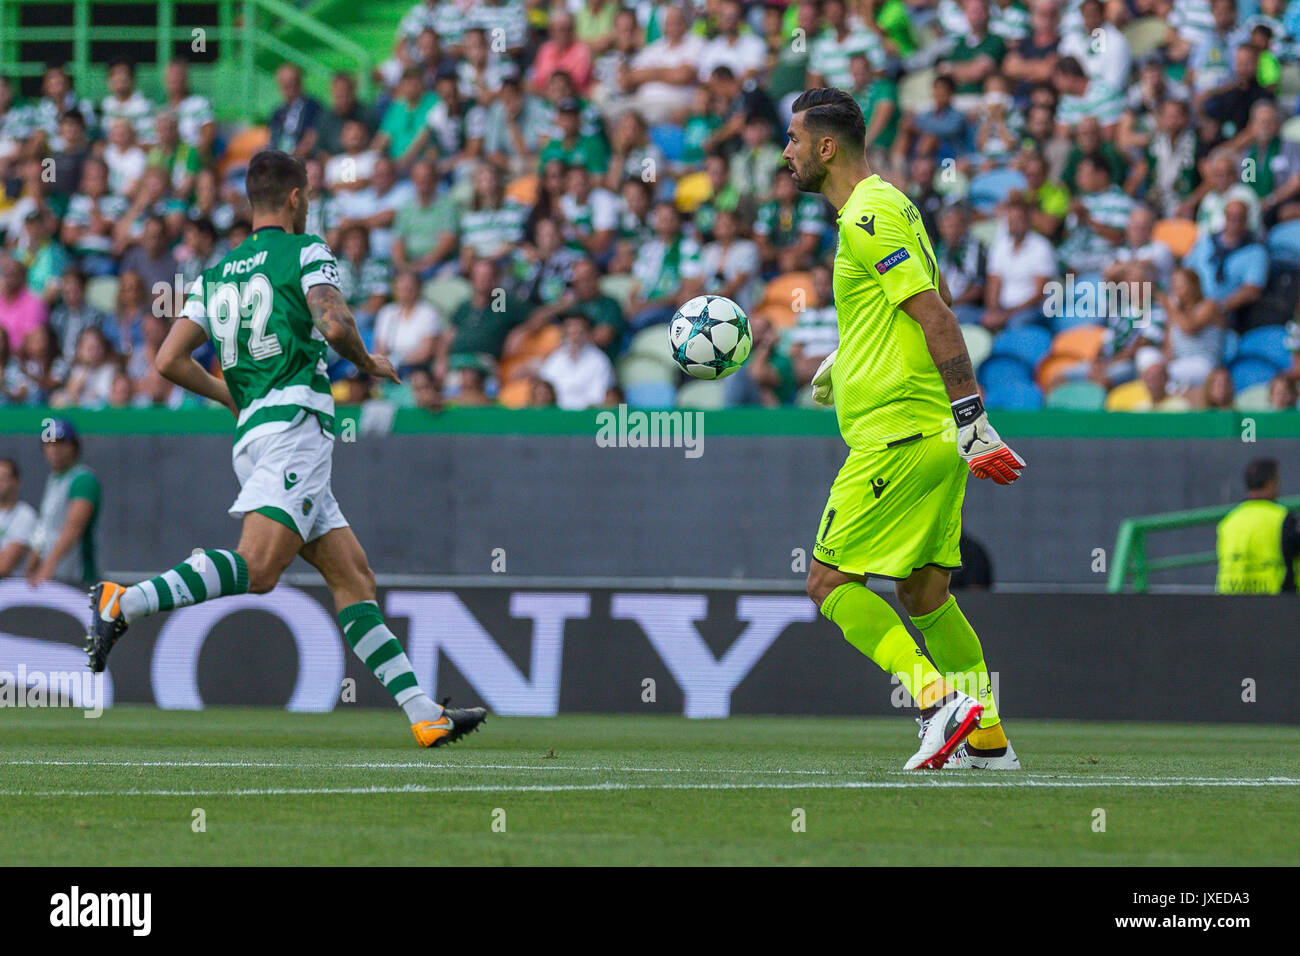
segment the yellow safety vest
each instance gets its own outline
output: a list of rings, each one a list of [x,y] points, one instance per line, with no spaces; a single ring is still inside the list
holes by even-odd
[[[1288,510],[1282,505],[1266,499],[1250,499],[1240,504],[1221,520],[1217,528],[1218,574],[1216,584],[1216,592],[1234,594],[1280,594],[1286,575],[1286,569],[1282,548],[1282,526]]]

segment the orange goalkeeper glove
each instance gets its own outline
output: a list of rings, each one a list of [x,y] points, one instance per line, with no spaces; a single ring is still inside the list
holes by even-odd
[[[982,401],[977,394],[951,403],[954,417],[957,425],[957,440],[959,453],[966,462],[972,474],[981,479],[991,478],[998,484],[1009,484],[1019,478],[1019,470],[1026,466],[1026,462],[1003,442],[996,431],[989,423]]]

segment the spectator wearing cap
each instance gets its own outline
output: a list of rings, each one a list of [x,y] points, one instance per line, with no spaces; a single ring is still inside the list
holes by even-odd
[[[555,120],[558,127],[559,135],[545,143],[540,152],[538,163],[539,170],[549,161],[558,159],[568,166],[581,165],[594,175],[601,176],[606,172],[609,164],[608,148],[602,139],[594,135],[583,135],[581,128],[581,103],[576,97],[567,97],[557,104]]]
[[[579,311],[564,315],[562,322],[563,339],[561,345],[543,360],[537,374],[554,389],[556,405],[561,409],[578,410],[611,403],[615,398],[610,394],[615,387],[614,367],[608,356],[591,341],[591,321]]]
[[[674,5],[664,8],[662,19],[662,36],[639,51],[618,73],[621,90],[632,97],[632,105],[652,124],[675,121],[690,108],[698,69],[706,43],[700,36],[688,32],[688,20],[683,8]]]
[[[302,70],[295,64],[284,63],[278,68],[275,75],[276,83],[281,96],[281,104],[273,113],[270,122],[270,145],[304,160],[316,150],[319,139],[318,126],[322,117],[323,110],[319,102],[304,92]]]
[[[588,93],[593,81],[593,58],[590,48],[575,36],[575,24],[573,15],[560,6],[551,10],[547,29],[549,38],[539,46],[531,68],[530,88],[538,94],[544,92],[551,75],[559,69],[570,75],[577,93],[584,95]]]
[[[1261,296],[1267,283],[1269,257],[1265,246],[1252,238],[1249,226],[1249,212],[1245,202],[1233,198],[1224,207],[1222,230],[1202,233],[1184,262],[1196,271],[1205,295],[1216,302],[1225,315],[1229,327],[1241,330],[1248,311]]]
[[[985,311],[980,323],[992,331],[1042,322],[1042,303],[1047,284],[1058,276],[1055,253],[1049,241],[1030,229],[1029,208],[1022,198],[1014,197],[1003,205],[1000,217],[1002,226],[991,244],[988,259],[988,274],[984,300]]]
[[[27,582],[35,587],[50,579],[84,587],[98,580],[98,565],[96,549],[96,524],[102,497],[101,485],[95,473],[80,460],[81,449],[78,435],[71,422],[65,419],[56,419],[42,436],[42,450],[50,470],[43,490],[37,524],[26,569]]]
[[[0,261],[0,328],[4,329],[11,342],[21,342],[32,329],[45,324],[48,318],[48,307],[44,300],[29,288],[27,267],[14,257],[2,257]]]

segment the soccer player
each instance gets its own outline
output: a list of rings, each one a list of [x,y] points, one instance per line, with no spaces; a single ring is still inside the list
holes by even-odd
[[[946,285],[915,205],[899,190],[872,173],[864,156],[865,128],[862,112],[848,92],[818,87],[796,98],[783,156],[800,191],[822,193],[838,211],[839,241],[832,274],[840,341],[814,378],[815,398],[835,406],[841,434],[851,450],[830,491],[818,531],[806,592],[851,644],[901,681],[921,709],[921,744],[905,769],[952,767],[1018,770],[1020,764],[1002,729],[979,640],[949,592],[950,572],[960,566],[961,509],[967,472],[1007,485],[1026,463],[1002,442],[989,424]],[[893,579],[899,600],[925,638],[927,659],[893,609],[865,585],[870,576]]]
[[[256,153],[248,167],[246,188],[253,215],[252,231],[246,240],[192,283],[182,315],[175,321],[154,362],[160,373],[175,384],[227,406],[237,417],[232,457],[241,490],[228,512],[243,521],[239,545],[233,550],[209,549],[146,581],[127,587],[105,580],[91,588],[91,620],[86,643],[92,671],[103,671],[108,653],[130,624],[148,615],[229,595],[269,592],[297,554],[319,570],[334,597],[339,623],[347,642],[403,708],[422,748],[454,742],[478,727],[487,715],[483,708],[442,708],[424,693],[399,642],[386,625],[375,600],[375,582],[365,554],[341,512],[331,490],[334,408],[324,358],[327,345],[365,374],[400,381],[389,360],[368,353],[340,289],[337,262],[323,239],[304,233],[308,204],[306,171],[302,162],[280,150]],[[191,355],[210,338],[220,359],[222,379],[208,373]]]

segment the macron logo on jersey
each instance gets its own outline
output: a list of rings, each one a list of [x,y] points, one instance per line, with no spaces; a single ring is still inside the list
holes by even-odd
[[[881,276],[898,264],[909,258],[909,252],[904,248],[900,248],[876,263],[874,268]]]
[[[233,274],[245,274],[260,266],[266,262],[268,255],[268,251],[264,250],[249,258],[227,262],[223,268],[222,275],[223,279]]]

